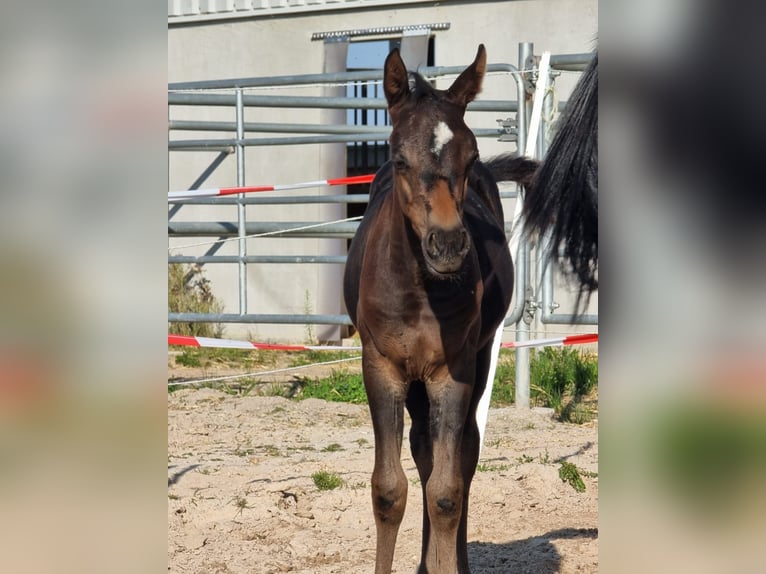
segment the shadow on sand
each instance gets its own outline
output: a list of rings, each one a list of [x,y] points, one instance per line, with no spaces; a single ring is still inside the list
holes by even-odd
[[[554,544],[554,540],[582,538],[593,539],[598,538],[598,528],[566,528],[548,532],[539,536],[502,544],[494,543],[472,542],[468,544],[469,563],[473,574],[498,574],[511,572],[519,574],[554,574],[560,572],[561,557]]]

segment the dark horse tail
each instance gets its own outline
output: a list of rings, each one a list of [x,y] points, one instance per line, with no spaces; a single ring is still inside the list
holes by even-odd
[[[552,253],[557,254],[563,249],[566,272],[579,284],[581,294],[589,295],[598,288],[598,155],[597,142],[598,120],[598,79],[597,74],[598,58],[596,53],[569,98],[565,112],[558,123],[558,128],[545,157],[533,173],[528,173],[533,160],[506,155],[491,159],[486,164],[497,181],[510,180],[517,181],[527,188],[523,207],[524,229],[527,234],[550,232]]]

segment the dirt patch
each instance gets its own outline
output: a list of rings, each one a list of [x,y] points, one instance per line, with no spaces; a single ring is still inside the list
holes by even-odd
[[[320,574],[370,572],[374,570],[375,528],[371,510],[369,481],[373,464],[374,442],[367,406],[311,400],[300,401],[268,396],[235,396],[211,389],[180,390],[168,395],[168,571],[175,573],[311,573]],[[516,572],[540,574],[598,572],[597,476],[582,476],[587,490],[580,494],[558,477],[559,461],[563,459],[592,474],[598,471],[597,422],[582,426],[554,422],[547,410],[518,411],[514,408],[491,409],[480,467],[472,484],[469,520],[469,556],[473,574]],[[410,483],[407,509],[398,539],[393,572],[412,574],[420,556],[422,500],[417,472],[405,440],[402,463]],[[313,484],[312,473],[323,470],[341,475],[345,486],[322,492]]]

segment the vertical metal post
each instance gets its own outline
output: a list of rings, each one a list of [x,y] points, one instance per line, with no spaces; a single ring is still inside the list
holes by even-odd
[[[519,153],[524,153],[526,146],[526,139],[532,108],[532,102],[534,91],[534,87],[531,74],[528,75],[523,73],[526,70],[534,70],[534,44],[530,42],[521,42],[518,47],[518,54],[519,58],[518,67],[522,72],[522,76],[525,89],[523,93],[524,98],[519,100],[519,107],[524,107],[524,147],[519,148]]]
[[[540,310],[542,304],[539,295],[545,291],[545,276],[550,277],[549,250],[550,236],[546,234],[537,238],[535,248],[535,297],[535,309]],[[544,158],[547,152],[549,143],[548,131],[550,127],[548,120],[552,118],[554,101],[553,92],[547,90],[543,100],[542,113],[538,138],[537,157]],[[545,336],[547,329],[542,320],[545,310],[541,313],[535,313],[534,320],[534,328],[538,336]],[[551,87],[553,80],[552,69],[549,73],[549,80]],[[540,292],[536,292],[539,287]]]
[[[529,84],[523,73],[526,61],[532,58],[533,50],[533,43],[518,43],[518,68],[520,73],[517,77],[518,102],[517,109],[517,127],[518,131],[517,146],[518,153],[523,154],[526,147],[527,131],[529,114],[531,110],[531,100],[527,88]]]
[[[521,409],[528,409],[530,405],[530,354],[528,346],[515,349],[515,370],[516,374],[515,397],[515,407]],[[523,77],[525,89],[519,94],[518,109],[525,112],[517,114],[519,134],[518,146],[519,152],[523,154],[526,146],[527,134],[527,123],[531,110],[531,98],[530,83],[527,78]],[[517,262],[517,269],[522,270],[515,279],[522,282],[525,287],[523,291],[528,299],[530,292],[529,280],[530,276],[530,248],[527,240],[522,236],[519,249],[519,256],[522,261]],[[519,70],[524,70],[531,67],[534,46],[531,42],[519,43]],[[517,323],[516,341],[521,342],[529,340],[529,316],[525,309]],[[521,193],[516,201],[523,201]]]
[[[528,346],[515,349],[516,362],[515,367],[516,378],[515,395],[515,406],[519,409],[530,409],[530,350]],[[525,263],[523,270],[519,278],[526,286],[524,291],[526,294],[525,309],[517,325],[516,341],[521,342],[529,340],[529,322],[530,318],[527,305],[532,293],[532,289],[529,285],[530,275],[529,263],[530,259],[530,245],[525,240],[519,248]]]
[[[238,247],[239,297],[239,314],[244,316],[247,312],[247,279],[245,258],[247,254],[246,243],[246,214],[245,193],[237,194]],[[241,88],[236,88],[236,126],[237,142],[236,149],[237,171],[237,186],[245,186],[245,147],[242,143],[244,136],[244,117],[243,94]]]

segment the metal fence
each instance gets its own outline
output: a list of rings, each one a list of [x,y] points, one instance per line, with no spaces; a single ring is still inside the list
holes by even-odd
[[[200,139],[169,139],[168,148],[171,153],[218,151],[216,157],[189,189],[198,189],[229,154],[236,154],[237,186],[245,186],[245,148],[252,146],[292,146],[346,142],[379,142],[388,138],[391,127],[321,124],[244,122],[244,109],[248,107],[363,110],[386,110],[386,100],[378,97],[335,97],[244,94],[245,89],[287,86],[329,86],[382,80],[383,70],[247,78],[169,83],[168,106],[221,106],[235,109],[235,121],[169,120],[169,132],[191,131],[231,132],[231,137]],[[200,264],[223,264],[236,266],[239,280],[239,313],[169,313],[168,322],[253,323],[352,325],[347,314],[251,314],[247,308],[246,265],[251,264],[344,264],[346,256],[332,255],[299,256],[279,255],[247,255],[245,246],[248,235],[278,232],[280,237],[352,238],[359,221],[323,222],[301,222],[247,221],[245,215],[246,205],[332,203],[350,205],[367,203],[368,195],[361,193],[280,197],[264,195],[189,199],[170,202],[168,232],[170,237],[201,237],[238,238],[238,255],[216,255],[214,249],[202,256],[171,254],[168,263]],[[514,258],[516,277],[514,304],[504,325],[516,325],[517,341],[527,340],[532,321],[550,324],[597,324],[598,316],[555,313],[558,305],[554,300],[552,266],[543,264],[544,250],[522,238]],[[515,114],[514,119],[499,121],[497,129],[474,129],[475,136],[516,143],[517,149],[524,150],[527,142],[528,121],[537,73],[537,60],[532,43],[521,43],[518,64],[496,63],[487,65],[487,73],[506,72],[515,91],[507,100],[480,100],[469,104],[468,111]],[[183,204],[237,206],[237,220],[233,222],[182,222],[172,220]],[[590,62],[591,53],[551,56],[551,76],[562,70],[580,71]],[[427,79],[462,73],[463,67],[427,67],[417,70]],[[536,156],[542,158],[546,150],[545,129],[539,129]],[[518,363],[528,363],[528,349],[517,349]],[[552,98],[545,98],[543,120],[551,115]],[[516,191],[505,191],[502,197],[515,197]],[[506,233],[510,235],[512,221],[506,221]],[[274,135],[245,136],[255,132]],[[522,365],[521,378],[529,378]]]

